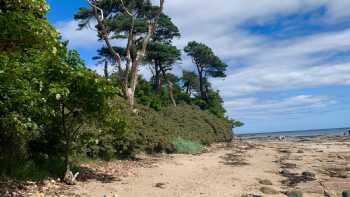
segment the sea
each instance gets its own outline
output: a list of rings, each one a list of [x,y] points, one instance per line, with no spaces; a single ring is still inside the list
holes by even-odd
[[[240,134],[236,134],[237,137],[246,138],[257,138],[276,137],[282,136],[291,137],[304,137],[323,136],[344,136],[344,134],[349,135],[349,133],[350,127],[348,128],[343,128],[323,129],[308,130],[294,131],[290,131],[272,132],[256,133]]]

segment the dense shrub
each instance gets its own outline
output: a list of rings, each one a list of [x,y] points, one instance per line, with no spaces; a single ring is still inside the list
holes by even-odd
[[[159,111],[140,105],[137,106],[137,113],[133,112],[128,108],[127,103],[121,98],[117,97],[112,101],[114,108],[122,110],[123,117],[128,123],[128,133],[124,136],[122,140],[118,142],[119,146],[124,148],[118,150],[120,154],[129,155],[138,151],[145,151],[150,153],[159,152],[166,152],[170,153],[175,151],[173,144],[173,140],[179,138],[187,139],[192,141],[196,141],[202,144],[207,145],[215,142],[228,141],[232,139],[232,122],[202,110],[198,107],[185,104],[181,104],[176,107],[171,106],[163,108]]]

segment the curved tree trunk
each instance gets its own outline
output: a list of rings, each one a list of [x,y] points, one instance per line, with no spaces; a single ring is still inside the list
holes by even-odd
[[[173,91],[173,83],[167,78],[165,69],[160,65],[160,68],[162,72],[163,78],[166,80],[167,84],[169,97],[172,103],[175,107],[177,106],[176,102],[174,98]]]

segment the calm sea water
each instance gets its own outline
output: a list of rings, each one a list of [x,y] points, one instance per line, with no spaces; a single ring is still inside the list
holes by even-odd
[[[262,133],[242,134],[237,134],[238,137],[249,138],[269,137],[289,136],[290,137],[297,137],[321,136],[319,135],[326,136],[343,136],[345,132],[347,135],[348,133],[348,132],[350,129],[350,128],[338,128],[334,129],[326,129],[314,130],[294,131],[276,132]]]

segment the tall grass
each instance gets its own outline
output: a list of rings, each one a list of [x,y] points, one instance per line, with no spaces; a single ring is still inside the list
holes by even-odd
[[[174,146],[176,153],[189,154],[195,154],[200,153],[202,149],[202,145],[198,142],[193,142],[195,141],[188,140],[181,138],[177,138],[173,140],[172,143]]]

